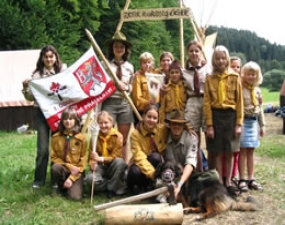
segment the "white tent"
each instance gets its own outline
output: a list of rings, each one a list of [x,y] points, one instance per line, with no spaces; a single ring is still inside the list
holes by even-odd
[[[34,110],[32,105],[34,104],[25,100],[21,92],[22,88],[22,81],[27,78],[31,77],[32,73],[35,69],[37,60],[39,56],[40,50],[21,50],[19,51],[4,51],[0,52],[0,75],[1,79],[0,86],[0,130],[10,131],[14,130],[19,126],[26,123],[33,125],[33,114]]]

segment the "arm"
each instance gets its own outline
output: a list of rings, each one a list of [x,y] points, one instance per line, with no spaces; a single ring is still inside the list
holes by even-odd
[[[142,140],[142,138],[139,134],[137,130],[135,130],[131,135],[131,148],[133,155],[134,163],[140,168],[141,172],[147,176],[147,177],[152,179],[154,174],[155,170],[151,163],[147,160],[147,153],[143,151],[142,147],[146,147],[144,145],[144,140]]]

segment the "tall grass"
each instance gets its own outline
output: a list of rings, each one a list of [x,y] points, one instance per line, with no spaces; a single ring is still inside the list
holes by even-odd
[[[54,194],[49,184],[49,173],[47,180],[47,185],[41,189],[35,190],[31,189],[33,179],[35,154],[36,152],[36,135],[22,135],[15,133],[2,133],[0,135],[0,191],[0,224],[89,224],[91,223],[100,224],[102,220],[100,213],[96,213],[92,210],[94,205],[108,200],[101,196],[94,196],[94,201],[91,206],[89,193],[86,193],[84,199],[80,202],[70,201],[59,195]]]

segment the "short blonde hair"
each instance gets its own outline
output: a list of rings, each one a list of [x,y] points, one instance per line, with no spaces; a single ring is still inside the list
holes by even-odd
[[[247,62],[242,68],[241,73],[241,77],[243,78],[245,73],[252,71],[255,71],[253,72],[257,73],[257,78],[253,85],[253,86],[257,86],[261,84],[263,80],[263,78],[260,66],[255,62],[251,61]]]
[[[154,61],[154,58],[152,54],[148,52],[145,52],[141,54],[139,58],[139,60],[140,62],[145,61],[150,61],[154,63],[155,59]]]
[[[114,126],[114,120],[110,113],[109,113],[106,111],[103,111],[99,112],[97,117],[97,121],[99,124],[99,120],[103,117],[107,117],[107,118]]]
[[[223,45],[219,45],[215,47],[212,57],[212,65],[214,69],[214,71],[217,70],[217,67],[215,63],[216,56],[218,52],[224,52],[226,55],[227,64],[226,67],[229,68],[230,62],[230,57],[228,49],[224,46]]]

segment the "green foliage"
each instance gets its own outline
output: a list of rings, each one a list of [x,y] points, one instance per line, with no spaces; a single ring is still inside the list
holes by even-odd
[[[274,69],[269,71],[264,74],[264,78],[262,86],[267,88],[271,91],[278,91],[280,90],[282,85],[285,78],[285,72],[284,70],[280,70]]]

